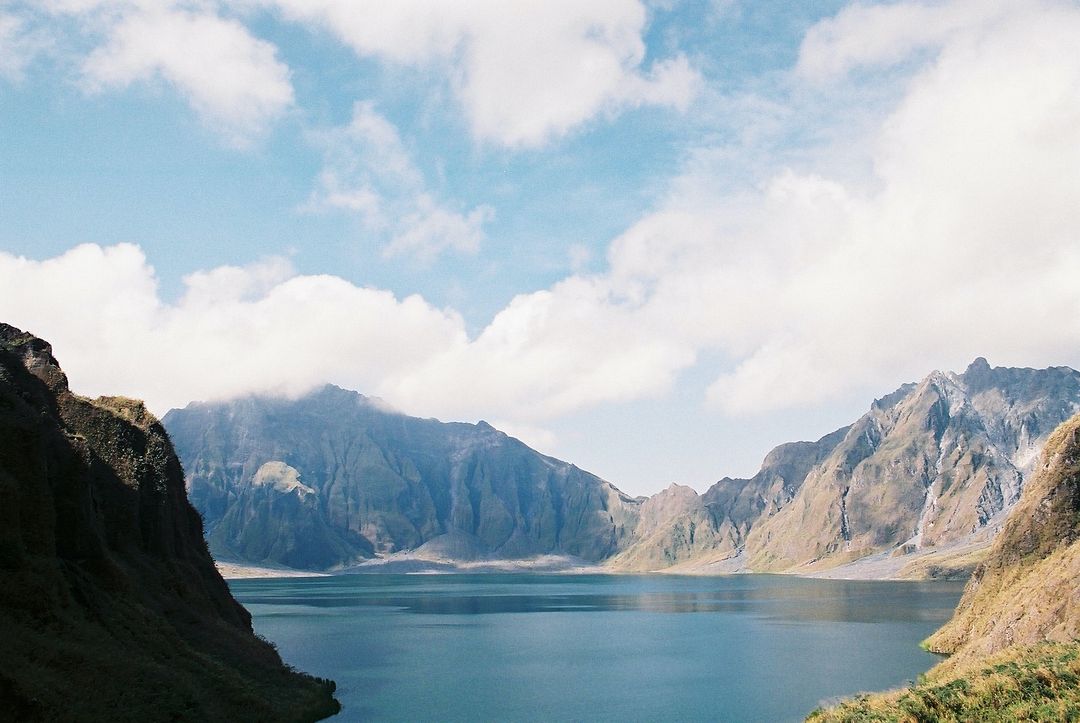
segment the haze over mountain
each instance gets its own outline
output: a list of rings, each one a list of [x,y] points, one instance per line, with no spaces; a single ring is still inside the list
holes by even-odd
[[[225,560],[324,569],[407,551],[422,559],[467,561],[559,555],[624,570],[670,569],[700,572],[753,570],[814,572],[857,561],[871,577],[895,574],[907,555],[985,547],[1016,500],[1050,431],[1080,408],[1080,373],[1062,366],[1043,370],[995,368],[979,358],[962,374],[935,372],[878,400],[861,419],[818,440],[781,445],[767,456],[758,474],[748,479],[723,478],[703,494],[677,484],[649,498],[631,498],[596,476],[539,453],[487,425],[448,424],[401,415],[368,398],[330,386],[295,400],[249,397],[226,403],[190,405],[163,418],[185,465],[189,495],[205,519],[211,551]],[[866,562],[885,566],[876,573]]]
[[[208,554],[199,517],[185,498],[181,468],[163,428],[139,401],[118,397],[83,398],[72,393],[48,343],[5,324],[0,324],[0,677],[0,717],[13,720],[316,720],[339,710],[331,695],[333,685],[287,669],[272,646],[253,634],[250,614],[234,600]]]
[[[378,555],[411,550],[462,561],[484,557],[521,558],[554,553],[597,563],[623,547],[633,532],[639,504],[604,481],[571,465],[542,455],[486,424],[445,423],[402,415],[356,393],[329,386],[294,401],[251,397],[222,404],[195,404],[168,413],[163,420],[185,465],[190,499],[205,519],[210,550],[224,559],[323,569]]]

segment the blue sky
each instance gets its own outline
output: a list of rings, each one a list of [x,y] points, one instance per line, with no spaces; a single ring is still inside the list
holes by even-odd
[[[978,354],[1000,365],[1077,365],[1080,178],[1080,64],[1072,51],[1080,10],[1074,2],[812,2],[397,3],[389,7],[341,0],[51,0],[0,3],[0,318],[51,340],[77,391],[143,396],[159,414],[186,401],[256,393],[296,394],[326,380],[376,396],[411,414],[490,422],[639,494],[679,481],[700,488],[724,475],[751,474],[770,447],[783,441],[819,436],[861,415],[872,399],[936,368],[960,370]]]

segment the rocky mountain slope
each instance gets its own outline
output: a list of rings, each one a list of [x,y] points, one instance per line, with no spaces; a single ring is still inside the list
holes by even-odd
[[[322,570],[407,550],[429,559],[469,560],[562,554],[628,571],[661,570],[716,573],[751,570],[817,573],[858,560],[869,576],[888,576],[906,565],[917,574],[937,574],[953,566],[974,565],[1014,504],[1050,431],[1080,408],[1080,373],[1067,368],[1033,369],[992,368],[981,358],[961,374],[936,372],[875,402],[861,419],[816,441],[783,444],[768,454],[759,473],[748,479],[723,478],[702,495],[678,484],[648,499],[632,499],[599,478],[534,451],[485,424],[446,424],[399,415],[360,395],[330,386],[293,401],[253,397],[220,404],[192,404],[163,418],[188,472],[189,497],[205,518],[211,550],[224,560]]]
[[[1033,471],[1038,454],[1052,430],[1080,409],[1080,373],[1067,368],[1033,369],[992,368],[979,358],[962,374],[934,372],[918,384],[906,386],[874,404],[869,412],[854,424],[827,458],[811,470],[789,505],[753,527],[745,549],[751,567],[764,570],[822,567],[856,559],[881,551],[907,552],[959,543],[986,528],[999,525],[1018,499],[1025,477]]]
[[[830,710],[814,712],[813,720],[976,720],[999,721],[1026,720],[1076,720],[1080,715],[1080,482],[1080,414],[1060,426],[1049,439],[1038,471],[1032,476],[985,561],[975,571],[952,619],[925,642],[929,650],[951,654],[948,659],[931,670],[917,686],[892,693],[860,697]]]
[[[797,442],[780,445],[767,455],[758,473],[749,479],[723,478],[700,496],[691,488],[674,485],[647,499],[641,506],[641,521],[628,548],[607,562],[612,569],[634,571],[706,567],[719,572],[726,571],[725,562],[738,565],[750,529],[756,521],[774,514],[790,502],[811,469],[825,458],[844,437],[848,428],[842,428],[815,442]]]
[[[970,548],[986,545],[1015,503],[1050,431],[1080,408],[1080,373],[1068,368],[1032,369],[994,368],[979,358],[962,374],[934,372],[917,384],[908,384],[872,404],[870,411],[854,423],[815,442],[780,446],[769,455],[758,475],[749,480],[723,479],[696,500],[684,500],[685,512],[611,561],[620,569],[677,568],[721,572],[740,570],[814,572],[876,555],[892,555],[897,559],[880,567],[892,570],[903,564],[902,555],[945,549],[963,550],[970,560]],[[695,523],[695,545],[684,544],[691,520]]]
[[[47,342],[0,323],[0,631],[0,716],[16,720],[315,720],[337,711],[331,684],[286,669],[274,649],[253,634],[248,613],[232,597],[208,554],[199,517],[186,500],[181,467],[162,427],[139,402],[110,396],[91,400],[74,395]]]
[[[995,540],[988,558],[976,569],[952,620],[926,642],[932,651],[952,654],[954,661],[991,654],[1012,645],[1042,642],[1065,642],[1080,639],[1080,415],[1059,426],[1046,445],[1041,469],[1031,478],[1018,505],[1013,510],[1000,535]]]
[[[618,552],[634,534],[641,502],[625,495],[606,482],[567,463],[547,457],[485,424],[448,423],[405,416],[357,393],[327,386],[295,401],[252,397],[221,404],[195,404],[168,413],[163,420],[185,465],[190,499],[204,517],[211,551],[220,559],[312,569],[330,569],[379,555],[411,550],[425,557],[464,560],[562,555],[595,562]]]

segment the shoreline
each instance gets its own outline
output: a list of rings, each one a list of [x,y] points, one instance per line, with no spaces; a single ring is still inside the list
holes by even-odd
[[[594,564],[575,558],[553,555],[522,559],[473,560],[467,561],[402,553],[363,561],[355,565],[324,571],[316,571],[254,565],[225,561],[214,561],[225,580],[324,577],[357,574],[398,574],[431,575],[516,573],[541,573],[565,575],[661,575],[703,577],[722,577],[751,574],[771,574],[814,579],[916,582],[940,580],[967,580],[977,562],[981,560],[988,546],[984,544],[971,544],[901,556],[879,553],[828,569],[804,569],[775,572],[749,570],[738,565],[725,566],[717,564],[679,565],[657,570],[628,570]],[[934,563],[941,563],[936,570]]]

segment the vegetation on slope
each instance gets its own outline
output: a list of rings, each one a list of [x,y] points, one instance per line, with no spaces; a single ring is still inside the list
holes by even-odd
[[[249,614],[233,599],[207,551],[198,516],[186,500],[181,467],[162,428],[140,403],[121,398],[86,399],[73,395],[46,342],[0,323],[0,631],[0,717],[19,721],[54,720],[96,721],[221,720],[303,721],[324,718],[340,709],[332,694],[334,684],[292,671],[283,664],[273,647],[253,634]]]
[[[1056,428],[1046,445],[1039,470],[1031,479],[984,562],[977,568],[952,619],[924,643],[928,649],[951,654],[950,658],[935,667],[914,687],[890,693],[860,696],[831,709],[815,711],[809,718],[816,721],[1055,721],[1080,719],[1080,483],[1080,414]]]
[[[814,711],[807,720],[822,723],[929,723],[939,721],[981,721],[986,722],[1080,720],[1080,643],[1047,643],[1034,646],[1021,646],[1008,649],[962,671],[945,676],[928,676],[926,680],[904,690],[874,695],[861,695],[834,708]]]

